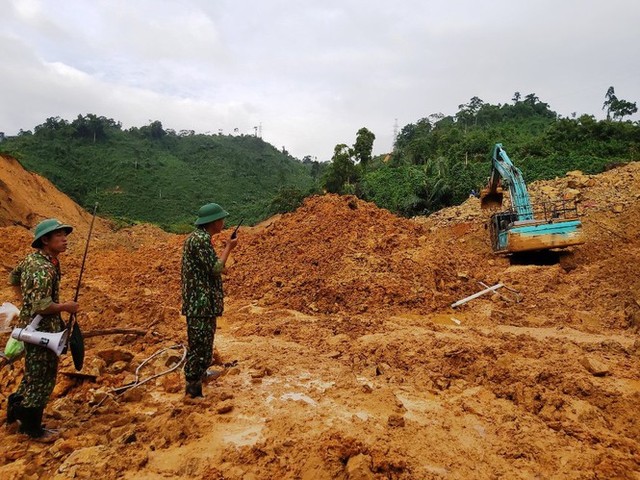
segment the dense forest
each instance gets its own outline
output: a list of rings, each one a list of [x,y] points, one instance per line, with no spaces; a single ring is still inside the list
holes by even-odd
[[[0,143],[0,151],[14,156],[27,168],[42,174],[82,205],[89,208],[98,201],[102,212],[124,222],[143,221],[152,222],[172,231],[188,231],[198,206],[214,199],[232,212],[229,223],[236,223],[242,216],[247,224],[254,224],[273,214],[294,210],[306,196],[323,192],[353,194],[404,216],[424,215],[462,201],[485,183],[491,168],[489,153],[495,143],[502,143],[513,161],[522,171],[527,182],[555,177],[577,169],[590,174],[602,172],[612,165],[640,160],[640,123],[623,119],[637,112],[636,103],[618,99],[612,86],[604,97],[605,120],[598,120],[592,115],[561,117],[533,93],[522,97],[517,91],[509,103],[493,105],[473,96],[468,103],[459,105],[456,115],[431,114],[403,127],[397,134],[393,152],[375,157],[371,156],[376,135],[365,127],[357,131],[353,145],[336,144],[331,162],[317,162],[308,157],[298,160],[255,136],[203,135],[188,131],[165,130],[160,121],[124,130],[116,120],[90,114],[68,121],[56,117]]]
[[[523,96],[517,91],[509,103],[493,105],[473,96],[467,104],[459,105],[456,115],[432,114],[402,128],[396,138],[393,153],[371,159],[370,152],[375,136],[365,128],[357,132],[356,141],[352,147],[342,144],[335,147],[334,155],[324,177],[324,185],[328,191],[355,194],[380,206],[406,216],[425,214],[464,201],[472,190],[478,191],[486,182],[491,170],[490,152],[494,144],[502,142],[513,162],[523,171],[526,182],[560,176],[574,169],[590,174],[600,173],[614,164],[640,160],[640,123],[623,120],[637,112],[636,104],[616,97],[614,87],[606,92],[603,108],[607,119],[598,121],[592,114],[562,118],[534,94]]]
[[[98,201],[101,214],[115,218],[126,224],[136,221],[153,222],[170,231],[184,231],[190,229],[199,206],[212,200],[221,203],[230,213],[229,223],[233,224],[243,217],[246,223],[252,224],[274,213],[271,202],[284,186],[300,191],[310,192],[320,171],[310,163],[304,163],[275,148],[256,136],[203,135],[188,131],[176,132],[163,128],[161,122],[155,121],[146,126],[124,130],[116,120],[90,114],[79,116],[71,122],[58,118],[50,118],[32,131],[23,132],[0,143],[0,150],[15,157],[27,168],[42,174],[81,205],[89,209]]]

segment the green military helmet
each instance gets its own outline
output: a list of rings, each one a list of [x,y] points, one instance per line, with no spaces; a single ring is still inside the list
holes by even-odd
[[[215,203],[210,203],[201,207],[198,212],[198,217],[195,222],[195,225],[199,226],[207,224],[226,217],[229,215],[221,206]]]
[[[42,237],[52,232],[57,230],[64,229],[67,234],[69,234],[73,231],[73,227],[69,225],[61,223],[60,221],[54,218],[50,218],[42,221],[35,227],[34,232],[34,239],[31,245],[34,248],[42,248]]]

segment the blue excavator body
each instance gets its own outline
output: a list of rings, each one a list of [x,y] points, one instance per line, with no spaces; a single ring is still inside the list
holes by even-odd
[[[492,156],[492,170],[488,185],[481,193],[482,208],[501,207],[504,188],[508,188],[511,200],[511,209],[493,214],[490,219],[489,228],[493,252],[507,254],[521,252],[546,250],[566,247],[584,243],[584,234],[581,222],[578,217],[575,201],[546,202],[533,208],[521,171],[512,163],[502,145],[499,143],[494,146]]]

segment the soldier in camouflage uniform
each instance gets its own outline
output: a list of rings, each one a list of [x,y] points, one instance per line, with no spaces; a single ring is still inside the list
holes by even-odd
[[[224,218],[229,215],[218,204],[210,203],[200,208],[196,222],[197,229],[188,236],[184,243],[182,261],[182,313],[187,318],[188,350],[184,369],[186,382],[186,394],[193,398],[202,396],[202,381],[212,360],[214,339],[217,317],[223,314],[224,298],[221,274],[230,253],[237,243],[236,237],[229,239],[220,257],[217,256],[211,241],[211,236],[221,232],[224,227]]]
[[[43,316],[37,331],[56,333],[64,331],[65,325],[59,313],[63,312],[76,313],[79,305],[73,301],[59,303],[59,287],[61,275],[58,256],[67,249],[67,235],[74,229],[70,226],[63,224],[56,219],[47,219],[37,225],[35,231],[35,238],[31,246],[38,250],[30,254],[10,273],[9,283],[20,288],[23,304],[18,321],[18,327],[26,327],[38,313]],[[54,352],[45,347],[25,342],[25,372],[21,383],[17,391],[9,396],[7,411],[7,423],[20,420],[20,431],[34,438],[42,438],[46,432],[42,426],[43,411],[55,386],[58,366],[58,357]]]

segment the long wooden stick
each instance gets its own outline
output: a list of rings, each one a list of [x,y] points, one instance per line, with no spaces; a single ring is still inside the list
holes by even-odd
[[[80,271],[77,285],[74,298],[74,302],[77,302],[81,285],[81,282],[83,274],[91,236],[95,219],[98,206],[97,202],[94,207],[93,214],[89,230],[84,252]],[[70,315],[68,324],[67,325],[67,329],[69,333],[69,339],[71,338],[71,334],[73,327],[76,322],[76,313]]]
[[[79,276],[76,290],[75,294],[74,301],[77,302],[83,274],[91,236],[98,206],[98,203],[95,203],[94,209],[86,243]]]

